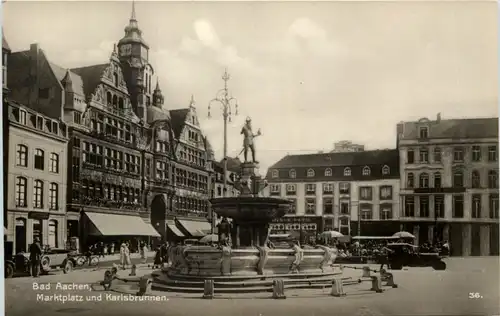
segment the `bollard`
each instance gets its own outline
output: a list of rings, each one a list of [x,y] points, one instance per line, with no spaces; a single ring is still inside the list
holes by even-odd
[[[386,286],[391,286],[393,288],[398,288],[398,285],[394,282],[394,278],[393,273],[390,273],[385,271],[383,272],[385,273],[381,274],[384,280],[385,282],[386,280]]]
[[[139,291],[135,294],[138,296],[143,296],[149,292],[150,292],[152,284],[152,281],[149,276],[144,276],[140,278],[139,283]]]
[[[334,278],[332,281],[332,286],[331,295],[335,297],[339,297],[347,295],[346,294],[343,290],[343,284],[342,279],[338,278]]]
[[[284,283],[283,279],[275,279],[277,280],[273,280],[273,298],[276,299],[286,299],[286,297],[284,291]]]
[[[365,278],[363,277],[369,278],[371,277],[370,272],[370,268],[368,266],[364,266],[363,268],[363,272],[362,277]]]
[[[372,288],[369,290],[374,291],[377,293],[381,293],[383,292],[381,280],[381,276],[379,275],[373,275],[372,277],[371,275],[372,284]]]
[[[204,291],[203,298],[206,299],[212,299],[214,295],[214,280],[212,279],[208,279],[204,281]]]
[[[131,268],[131,274],[130,272],[129,276],[136,276],[136,270],[137,268],[135,264],[133,264]]]
[[[104,274],[104,278],[102,282],[101,280],[101,285],[103,286],[105,291],[107,291],[110,289],[113,278],[114,277],[111,271],[107,270]]]

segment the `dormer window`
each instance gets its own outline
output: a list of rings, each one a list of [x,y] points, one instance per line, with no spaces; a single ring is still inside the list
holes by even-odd
[[[41,130],[43,130],[43,123],[44,119],[42,117],[38,117],[37,115],[37,125],[36,127]]]
[[[308,169],[307,173],[307,177],[314,177],[315,175],[315,173],[313,169]]]
[[[114,80],[114,84],[117,88],[118,86],[118,73],[116,72],[115,71],[113,75]]]
[[[351,169],[348,167],[347,166],[344,170],[344,176],[351,176]]]
[[[56,134],[58,134],[58,123],[56,122],[52,122],[52,132]]]
[[[382,175],[389,175],[390,173],[390,168],[386,165],[384,165],[382,169]]]
[[[292,168],[289,172],[289,177],[292,178],[296,178],[296,171],[293,169]]]
[[[73,122],[77,124],[81,124],[81,113],[79,112],[73,112]]]
[[[370,168],[367,166],[365,166],[362,171],[362,175],[365,176],[369,176],[371,172]]]
[[[332,176],[332,170],[333,169],[327,168],[325,171],[324,175],[327,176]]]
[[[26,118],[27,116],[26,111],[22,110],[20,110],[19,115],[19,123],[25,125],[26,123]]]
[[[273,170],[272,173],[272,178],[278,178],[279,174],[278,170]]]
[[[428,131],[429,133],[428,127],[420,127],[419,130],[419,138],[423,139],[427,139],[429,135]]]

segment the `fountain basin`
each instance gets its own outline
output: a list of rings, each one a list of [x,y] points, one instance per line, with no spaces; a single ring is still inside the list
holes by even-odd
[[[283,217],[291,206],[292,202],[288,200],[284,199],[265,197],[241,196],[240,197],[218,198],[210,200],[213,210],[220,216],[230,218],[237,221],[261,221],[270,222],[275,218]]]

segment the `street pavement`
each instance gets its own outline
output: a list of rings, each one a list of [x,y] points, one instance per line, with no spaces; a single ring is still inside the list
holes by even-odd
[[[87,289],[79,290],[55,290],[56,282],[67,283],[88,284],[100,281],[103,277],[103,271],[75,271],[70,274],[55,274],[34,279],[30,278],[18,278],[6,280],[6,315],[12,316],[36,313],[39,316],[77,314],[83,316],[99,314],[127,316],[131,315],[197,315],[202,314],[207,316],[236,315],[268,316],[289,315],[339,316],[419,315],[500,315],[499,305],[499,257],[472,257],[447,259],[448,269],[444,271],[435,271],[430,268],[408,268],[402,271],[393,271],[398,288],[386,288],[385,293],[375,293],[367,290],[371,287],[368,282],[354,286],[344,287],[348,295],[339,298],[330,296],[328,290],[286,290],[287,300],[273,300],[270,293],[257,294],[221,295],[212,300],[202,300],[200,294],[179,294],[153,291],[144,301],[125,301],[129,294],[135,294],[138,285],[119,282],[113,288],[114,292],[104,292],[96,288],[93,292]],[[40,295],[60,294],[77,299],[81,295],[83,302],[42,302]],[[50,290],[33,290],[33,282],[52,284]],[[344,269],[345,274],[354,278],[361,276],[361,270]],[[137,272],[139,276],[153,272],[145,265],[140,265]],[[126,278],[131,271],[119,271],[119,277]],[[86,301],[86,299],[99,299],[103,301]]]

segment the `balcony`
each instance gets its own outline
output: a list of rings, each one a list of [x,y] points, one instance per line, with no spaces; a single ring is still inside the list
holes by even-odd
[[[178,216],[187,217],[192,217],[207,218],[208,214],[208,212],[204,211],[200,211],[184,209],[177,209],[172,212],[172,213]]]
[[[139,202],[129,201],[121,201],[113,200],[97,197],[84,196],[81,201],[73,199],[73,203],[79,203],[82,205],[99,207],[108,208],[118,209],[133,210],[137,211],[141,209],[141,205]]]

